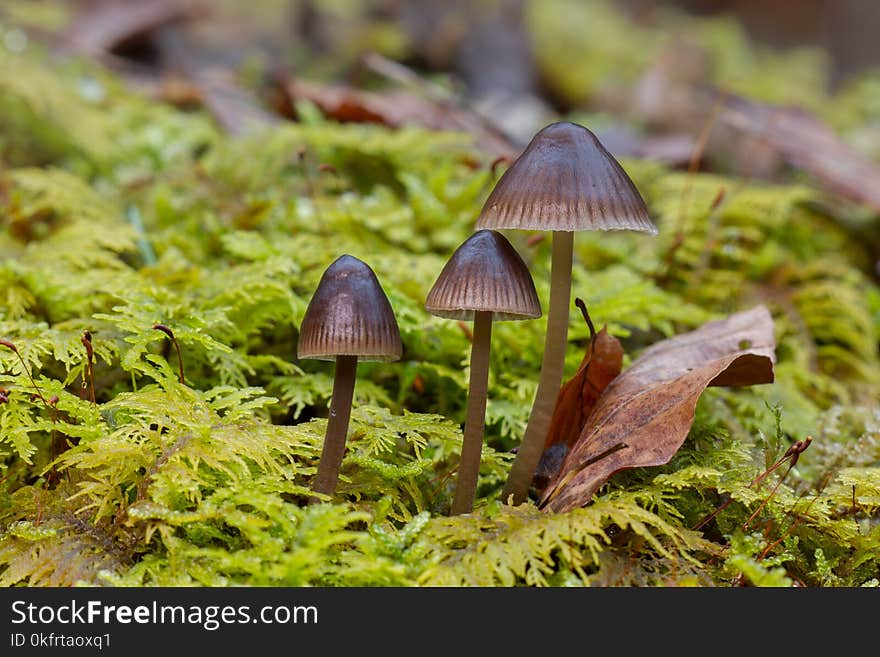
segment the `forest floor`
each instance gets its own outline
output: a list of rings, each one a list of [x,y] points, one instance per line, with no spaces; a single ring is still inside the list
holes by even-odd
[[[864,71],[831,85],[828,55],[817,49],[770,50],[751,41],[734,20],[660,11],[635,19],[605,1],[494,2],[437,12],[436,4],[282,2],[194,4],[167,0],[68,3],[4,2],[0,24],[0,585],[526,586],[878,586],[880,575],[880,71]],[[621,346],[623,371],[598,405],[630,420],[629,459],[596,474],[589,429],[614,451],[620,446],[592,414],[568,437],[566,471],[545,459],[558,493],[551,504],[538,485],[515,507],[501,495],[528,420],[543,355],[546,319],[495,323],[492,332],[484,445],[473,513],[451,514],[468,391],[473,325],[425,312],[426,295],[450,256],[471,234],[488,194],[538,129],[557,119],[587,125],[621,164],[643,197],[658,234],[588,230],[575,235],[572,294]],[[297,358],[299,327],[322,273],[341,254],[352,254],[372,267],[396,315],[404,353],[398,361],[359,364],[344,460],[334,495],[310,505],[333,389],[333,363]],[[544,310],[550,295],[550,236],[536,231],[504,230],[530,271]],[[591,329],[572,302],[564,374],[570,380],[591,350]],[[622,381],[645,393],[645,362],[659,375],[651,396],[669,403],[661,410],[622,394]],[[656,356],[686,333],[697,345],[684,355]],[[726,347],[716,327],[748,317]],[[710,373],[696,381],[688,358]],[[666,452],[648,459],[663,436]]]

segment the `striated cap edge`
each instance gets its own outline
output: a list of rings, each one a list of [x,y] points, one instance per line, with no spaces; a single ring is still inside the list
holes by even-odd
[[[333,262],[324,273],[308,306],[301,325],[297,347],[297,358],[332,360],[341,355],[356,356],[363,360],[393,361],[401,358],[403,349],[398,326],[391,305],[374,272],[366,263],[350,255],[343,255]]]
[[[484,205],[476,224],[477,228],[565,231],[594,230],[630,230],[657,235],[657,228],[651,219],[643,198],[620,164],[604,147],[592,132],[577,123],[559,122],[548,125],[536,134],[521,154],[499,179]]]
[[[540,317],[542,313],[532,277],[525,263],[515,249],[501,233],[491,230],[482,230],[476,232],[460,245],[447,262],[427,296],[425,307],[427,311],[440,317],[470,321],[477,311],[493,312],[493,320],[522,320]]]

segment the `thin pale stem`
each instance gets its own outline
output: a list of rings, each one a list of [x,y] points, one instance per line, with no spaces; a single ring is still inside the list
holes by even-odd
[[[336,359],[333,392],[325,438],[317,474],[312,488],[314,492],[332,495],[335,490],[344,453],[356,377],[357,356],[338,356]],[[315,497],[312,501],[318,501]]]
[[[569,318],[569,303],[571,291],[571,279],[573,252],[573,233],[566,231],[553,231],[551,270],[551,285],[544,353],[538,387],[527,426],[502,494],[502,500],[506,502],[512,497],[512,504],[519,505],[526,499],[547,435],[556,401],[562,384]]]
[[[475,497],[481,458],[483,443],[488,382],[489,360],[493,312],[477,311],[474,317],[473,339],[471,355],[469,388],[460,464],[454,498],[451,509],[452,516],[472,511]]]

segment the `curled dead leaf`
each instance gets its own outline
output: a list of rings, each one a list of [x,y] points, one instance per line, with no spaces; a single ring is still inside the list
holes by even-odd
[[[544,448],[533,478],[533,487],[540,494],[559,469],[565,456],[580,434],[587,418],[600,394],[622,370],[623,348],[618,340],[607,332],[607,326],[597,333],[582,299],[578,298],[574,301],[581,311],[588,326],[591,338],[583,359],[576,374],[562,386],[556,402]]]
[[[441,99],[402,89],[391,89],[379,92],[359,89],[343,85],[330,85],[303,79],[280,80],[282,94],[286,95],[288,104],[292,106],[297,99],[309,100],[328,117],[341,122],[375,123],[394,128],[410,125],[423,127],[433,130],[463,131],[472,134],[479,148],[494,156],[513,160],[519,150],[502,131],[488,120],[467,107],[461,106],[447,98]]]
[[[880,210],[880,168],[871,160],[846,143],[826,124],[817,117],[801,108],[793,106],[772,106],[731,94],[725,94],[721,120],[736,129],[760,139],[792,165],[812,174],[828,191],[853,202],[865,204],[875,210]]]
[[[697,401],[707,386],[741,386],[774,382],[775,343],[773,320],[765,306],[757,307],[708,323],[694,331],[664,340],[647,349],[627,370],[614,379],[599,397],[576,441],[566,456],[559,471],[544,490],[539,504],[547,511],[561,512],[586,505],[601,485],[615,472],[630,468],[661,465],[668,462],[684,442],[692,425]]]
[[[565,443],[569,449],[574,444],[581,432],[585,422],[601,393],[621,371],[623,358],[623,349],[618,339],[608,333],[605,326],[596,334],[582,301],[578,298],[576,302],[581,309],[591,333],[591,340],[584,357],[575,375],[562,386],[554,410],[544,447],[546,449],[558,443]]]
[[[94,56],[107,54],[124,45],[143,38],[164,26],[192,19],[205,14],[209,6],[193,0],[143,0],[139,2],[109,2],[97,3],[94,7],[86,9],[77,15],[69,29],[66,36],[72,47],[79,52]]]

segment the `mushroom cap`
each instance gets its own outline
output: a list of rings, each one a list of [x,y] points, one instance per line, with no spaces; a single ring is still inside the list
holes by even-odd
[[[362,261],[350,255],[341,255],[326,269],[308,306],[300,327],[297,351],[298,358],[332,360],[341,355],[356,356],[364,360],[388,361],[401,359],[402,342],[393,310],[373,270]]]
[[[492,311],[494,320],[521,320],[541,317],[541,308],[533,280],[525,263],[511,244],[501,233],[491,230],[479,230],[458,247],[446,264],[428,294],[425,306],[427,311],[435,315],[451,319],[473,320],[476,311]]]
[[[477,228],[505,228],[560,231],[597,230],[632,230],[654,234],[658,232],[650,217],[644,201],[632,181],[617,161],[605,148],[591,131],[581,125],[569,122],[558,122],[549,125],[538,132],[520,155],[500,178],[484,205],[476,224]]]

